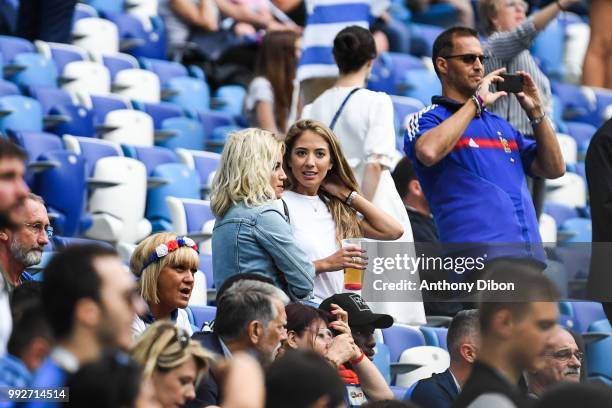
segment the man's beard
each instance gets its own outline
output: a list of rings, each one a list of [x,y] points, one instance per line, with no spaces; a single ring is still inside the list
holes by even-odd
[[[12,240],[10,247],[11,253],[13,257],[23,264],[25,268],[35,265],[39,264],[41,261],[43,251],[43,247],[36,245],[28,249],[23,248],[17,240]]]

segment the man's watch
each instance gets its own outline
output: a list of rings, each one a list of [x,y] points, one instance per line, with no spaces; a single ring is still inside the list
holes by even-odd
[[[543,113],[542,115],[530,120],[532,127],[534,127],[538,125],[543,122],[546,117],[546,113]]]

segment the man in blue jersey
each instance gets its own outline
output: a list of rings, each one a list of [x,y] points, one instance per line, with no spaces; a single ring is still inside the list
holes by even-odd
[[[503,82],[504,67],[485,76],[483,62],[485,57],[476,31],[463,27],[454,27],[443,32],[434,42],[432,58],[436,72],[441,82],[443,95],[432,97],[432,104],[412,117],[408,124],[405,139],[405,152],[412,160],[439,230],[440,241],[446,243],[481,243],[486,250],[480,253],[488,260],[508,258],[526,260],[543,270],[545,257],[532,200],[527,188],[525,175],[534,175],[547,178],[557,178],[564,174],[565,166],[554,130],[546,116],[534,81],[527,73],[517,72],[524,81],[522,91],[511,95],[502,91],[494,92],[490,89],[492,84]],[[531,121],[535,141],[526,139],[505,120],[485,109],[498,99],[516,97]]]

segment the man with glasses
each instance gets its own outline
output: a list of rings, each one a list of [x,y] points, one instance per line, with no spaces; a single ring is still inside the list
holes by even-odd
[[[13,220],[17,223],[13,227],[0,230],[0,265],[10,286],[14,287],[19,285],[23,282],[33,280],[32,276],[23,269],[39,264],[41,261],[44,248],[53,234],[53,229],[50,224],[44,201],[40,196],[30,193],[23,206],[14,213]]]
[[[522,259],[543,270],[545,257],[533,204],[526,182],[526,175],[535,175],[547,178],[556,178],[564,175],[565,165],[555,133],[545,114],[538,91],[531,76],[524,72],[518,72],[524,83],[522,91],[512,96],[503,91],[491,92],[491,84],[502,82],[503,68],[485,75],[483,63],[486,58],[476,31],[463,27],[453,27],[440,34],[434,43],[432,58],[435,70],[442,84],[442,96],[432,97],[432,104],[410,118],[405,137],[405,153],[411,158],[437,225],[441,242],[482,243],[487,261],[509,257]],[[520,105],[531,121],[535,140],[528,140],[505,120],[487,111],[487,107],[501,98],[517,98]],[[511,245],[490,245],[503,243]]]
[[[530,394],[539,398],[550,388],[562,382],[572,382],[576,383],[580,382],[581,367],[584,356],[579,349],[573,336],[567,330],[560,326],[558,326],[547,342],[544,355],[542,358],[542,366],[534,371],[528,372],[527,377]]]

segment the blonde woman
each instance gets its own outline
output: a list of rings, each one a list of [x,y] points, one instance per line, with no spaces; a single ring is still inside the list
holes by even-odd
[[[185,308],[188,304],[194,284],[194,274],[198,270],[199,262],[198,249],[194,241],[187,237],[180,237],[173,233],[165,233],[153,234],[141,242],[134,251],[130,261],[130,270],[139,280],[139,289],[142,297],[148,305],[149,312],[143,317],[136,316],[132,326],[135,336],[139,335],[153,322],[164,319],[169,319],[175,322],[177,326],[183,329],[191,336],[192,330]]]
[[[211,197],[211,208],[216,217],[212,240],[213,266],[216,287],[219,288],[228,277],[241,273],[251,272],[269,276],[277,286],[284,290],[292,300],[309,299],[313,288],[314,267],[304,252],[295,244],[282,203],[278,201],[284,190],[284,182],[287,178],[282,167],[284,145],[269,131],[251,128],[231,134],[223,150],[220,166],[215,175]]]
[[[187,332],[168,321],[158,321],[150,326],[142,335],[132,352],[134,359],[140,363],[143,368],[143,376],[145,380],[151,380],[157,399],[164,408],[182,406],[187,402],[195,398],[195,387],[208,368],[211,355],[197,342],[192,340]]]
[[[294,236],[298,244],[314,263],[316,274],[314,286],[314,301],[319,302],[337,293],[343,292],[343,268],[365,269],[366,257],[362,250],[346,248],[341,248],[340,241],[345,238],[364,237],[381,240],[394,240],[400,238],[404,231],[402,225],[392,217],[379,209],[361,195],[354,175],[343,154],[337,139],[330,129],[320,122],[313,120],[302,120],[297,122],[289,129],[286,140],[285,165],[290,182],[290,189],[282,197],[288,207]],[[357,217],[359,212],[364,218]]]

